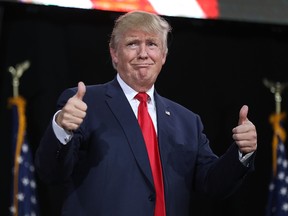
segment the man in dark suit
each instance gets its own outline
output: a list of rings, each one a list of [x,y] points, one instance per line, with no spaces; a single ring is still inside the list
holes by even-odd
[[[57,105],[58,110],[55,114],[45,133],[37,150],[35,161],[37,171],[42,181],[48,184],[54,184],[63,185],[65,193],[60,215],[80,216],[190,216],[190,202],[195,192],[219,199],[231,195],[240,185],[248,173],[254,169],[253,163],[257,146],[257,135],[255,126],[247,119],[248,107],[244,104],[239,113],[239,124],[232,130],[234,141],[226,152],[220,158],[212,152],[207,138],[203,131],[203,126],[199,116],[181,105],[159,95],[154,88],[154,84],[166,59],[167,51],[167,36],[171,29],[167,21],[159,16],[151,13],[134,11],[121,16],[116,20],[109,45],[112,62],[117,74],[114,80],[103,84],[87,86],[82,82],[78,82],[78,87],[67,89],[60,95]],[[147,107],[156,131],[158,144],[154,148],[155,157],[159,155],[161,177],[157,184],[151,158],[148,154],[143,135],[137,120],[138,116],[137,111],[139,102],[135,97],[140,92],[146,92],[149,96]],[[155,185],[163,185],[161,190]]]

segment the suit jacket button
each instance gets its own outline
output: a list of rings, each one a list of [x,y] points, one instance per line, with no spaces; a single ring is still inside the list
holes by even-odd
[[[155,202],[155,196],[156,195],[152,194],[148,197],[149,201],[153,202],[154,200]]]

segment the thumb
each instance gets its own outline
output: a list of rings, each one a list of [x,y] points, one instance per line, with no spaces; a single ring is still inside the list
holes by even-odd
[[[248,107],[247,105],[243,105],[241,109],[240,108],[239,116],[238,125],[240,125],[244,123],[247,119],[248,111]]]
[[[78,89],[76,95],[75,93],[75,97],[81,100],[82,100],[86,92],[86,88],[85,84],[81,81],[79,82],[78,83]]]

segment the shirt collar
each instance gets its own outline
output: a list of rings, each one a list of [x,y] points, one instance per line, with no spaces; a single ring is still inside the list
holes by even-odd
[[[136,95],[138,92],[133,89],[124,82],[121,78],[118,72],[117,74],[117,80],[119,83],[122,89],[128,100],[129,101],[133,100]],[[149,100],[153,103],[151,104],[154,104],[154,84],[146,93],[148,94],[151,100]]]

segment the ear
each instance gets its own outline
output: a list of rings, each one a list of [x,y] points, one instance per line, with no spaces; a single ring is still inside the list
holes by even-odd
[[[166,61],[167,54],[165,53],[163,53],[162,61],[162,65],[164,65]]]
[[[116,50],[110,47],[110,55],[112,60],[116,65],[118,62],[117,54]]]

